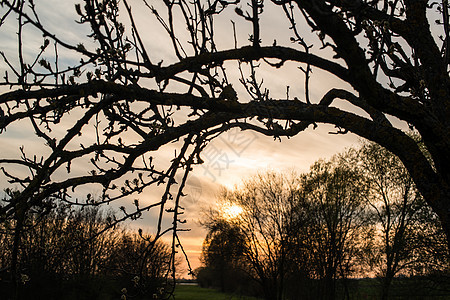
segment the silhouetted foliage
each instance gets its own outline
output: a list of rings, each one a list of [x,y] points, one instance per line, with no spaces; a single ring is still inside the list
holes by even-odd
[[[239,227],[219,219],[212,224],[207,224],[208,230],[208,234],[203,244],[203,254],[201,258],[203,264],[209,268],[209,271],[215,273],[213,277],[219,279],[219,283],[213,285],[220,287],[221,291],[233,291],[238,279],[237,275],[241,270],[242,258],[245,245],[245,241]]]
[[[19,142],[18,153],[0,158],[4,178],[18,189],[0,209],[1,219],[13,226],[11,275],[14,282],[19,283],[18,252],[28,213],[36,208],[44,209],[47,199],[54,198],[67,203],[77,203],[77,192],[83,187],[99,189],[98,202],[87,201],[86,205],[98,205],[125,199],[132,202],[132,209],[123,207],[122,215],[110,223],[111,227],[125,219],[136,219],[149,210],[159,210],[155,240],[168,231],[173,234],[173,247],[179,244],[178,232],[183,221],[182,190],[193,165],[202,163],[202,151],[211,139],[232,128],[251,130],[277,138],[294,136],[320,123],[335,124],[337,135],[351,132],[378,143],[399,157],[426,202],[438,216],[450,246],[450,151],[449,6],[447,0],[432,2],[424,0],[353,0],[349,1],[301,0],[195,1],[164,1],[151,4],[147,1],[84,0],[74,6],[78,25],[89,36],[80,38],[69,35],[75,25],[51,24],[53,17],[45,18],[54,8],[30,0],[1,0],[0,30],[16,42],[16,47],[2,49],[0,111],[0,133],[17,129],[41,146],[37,153]],[[129,199],[147,188],[162,185],[160,200],[145,204]],[[276,79],[293,65],[297,68],[295,88],[281,87]],[[264,22],[265,17],[283,16],[285,29],[276,34],[276,40],[265,36],[276,22]],[[223,18],[236,20],[229,31],[229,40],[217,34],[216,24]],[[175,141],[175,156],[163,159],[155,153]],[[403,131],[404,123],[417,131],[421,139],[421,144]],[[324,91],[311,90],[316,77],[324,84]],[[163,218],[169,212],[174,222],[164,227]],[[246,45],[239,47],[241,32],[247,37]],[[325,73],[330,80],[312,76]]]
[[[296,241],[299,251],[305,251],[303,257],[307,259],[310,266],[310,277],[319,280],[318,290],[321,299],[334,299],[336,292],[336,283],[339,278],[345,285],[346,279],[354,273],[358,262],[360,242],[365,238],[364,224],[367,220],[365,204],[363,198],[366,191],[358,171],[342,157],[337,156],[328,162],[318,161],[311,167],[310,172],[302,177],[299,193],[301,194],[298,207],[298,235]]]
[[[208,233],[204,241],[203,246],[201,260],[203,267],[198,268],[195,272],[196,278],[200,286],[217,288],[224,292],[231,292],[239,294],[253,295],[258,293],[259,289],[253,279],[248,273],[248,268],[244,259],[245,246],[245,238],[239,227],[222,219],[213,211],[209,211],[207,217],[202,224],[208,229]]]
[[[315,297],[332,298],[335,294],[335,283],[337,279],[345,278],[351,274],[356,250],[356,243],[361,226],[360,215],[364,209],[354,173],[342,165],[320,162],[312,167],[311,173],[301,176],[286,176],[274,173],[259,174],[245,181],[242,187],[233,191],[224,191],[220,203],[224,205],[238,205],[243,211],[233,219],[224,219],[220,211],[208,214],[206,224],[227,222],[243,237],[241,249],[242,253],[239,257],[241,267],[259,283],[265,299],[282,299],[300,294],[298,287],[303,282],[302,288],[314,289],[314,292],[308,291]],[[203,249],[203,257],[209,257],[211,249],[208,247]],[[226,244],[221,240],[217,240],[223,248]],[[207,227],[211,235],[213,228]],[[320,284],[315,284],[311,280],[317,280]],[[208,260],[204,265],[208,267]]]
[[[400,161],[385,149],[374,143],[363,143],[359,149],[351,149],[326,161],[321,159],[312,165],[309,172],[291,177],[270,172],[251,177],[231,191],[225,190],[219,198],[219,209],[211,210],[204,218],[208,234],[203,251],[203,258],[213,256],[215,260],[203,260],[204,270],[211,273],[201,274],[203,282],[218,280],[227,273],[218,267],[214,273],[211,269],[220,262],[232,262],[243,269],[260,284],[261,292],[265,299],[348,299],[371,296],[387,299],[390,291],[395,290],[394,295],[411,296],[447,293],[449,286],[444,283],[450,272],[449,256],[444,233],[436,215],[423,200]],[[216,238],[214,248],[209,246],[219,227],[224,238],[230,233],[240,237],[234,249],[230,244],[234,239]],[[377,293],[370,292],[366,282],[354,280],[361,276],[377,276],[380,280],[380,285],[373,280],[370,284]],[[242,212],[232,218],[227,217],[226,208],[231,205],[241,206]],[[219,252],[216,248],[227,249],[232,252]],[[239,253],[230,259],[227,253]]]
[[[423,265],[427,259],[423,257],[428,252],[437,250],[437,243],[425,237],[423,233],[433,234],[433,238],[438,240],[444,237],[441,225],[436,223],[436,217],[425,203],[403,165],[394,155],[375,143],[365,143],[359,151],[360,168],[364,175],[364,183],[370,191],[366,194],[366,200],[372,211],[375,224],[379,227],[375,242],[367,258],[373,270],[382,280],[382,299],[388,299],[390,283],[397,274],[420,275],[428,275],[433,272],[432,261],[448,256],[447,250],[441,249],[441,254],[435,253],[434,258],[428,257],[430,261],[429,267]],[[443,259],[440,263],[441,267],[448,268],[448,259]]]
[[[100,299],[120,298],[121,294],[139,296],[145,295],[152,298],[154,294],[160,297],[164,294],[167,273],[170,269],[171,250],[168,246],[159,241],[153,244],[147,239],[122,228],[108,229],[108,220],[112,214],[103,212],[97,207],[87,207],[81,210],[71,208],[67,205],[61,204],[46,214],[31,214],[26,218],[17,255],[18,259],[17,263],[20,270],[20,285],[16,297],[23,299]],[[2,223],[0,252],[2,255],[1,292],[5,300],[13,297],[14,286],[8,274],[12,256],[13,230],[9,223]]]

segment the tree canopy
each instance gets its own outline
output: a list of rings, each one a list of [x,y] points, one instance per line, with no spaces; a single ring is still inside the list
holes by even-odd
[[[202,224],[208,231],[202,252],[202,267],[196,272],[199,284],[216,287],[225,281],[229,290],[251,295],[255,293],[267,299],[334,299],[407,297],[432,294],[433,285],[445,295],[449,289],[440,283],[448,281],[449,260],[444,233],[434,214],[418,192],[406,170],[397,157],[375,143],[364,142],[361,146],[336,155],[329,160],[319,160],[312,165],[308,173],[288,175],[271,171],[255,174],[230,190],[226,189],[217,197],[217,208],[211,207],[202,217]],[[229,206],[241,208],[238,214],[231,216],[226,213]],[[249,290],[248,277],[259,285]],[[364,287],[364,277],[369,277],[371,288]]]
[[[176,245],[181,222],[183,188],[193,165],[202,163],[202,151],[211,139],[232,128],[251,130],[277,138],[290,137],[323,123],[334,124],[338,134],[353,133],[380,144],[400,158],[426,201],[438,215],[450,242],[450,136],[449,32],[448,1],[435,2],[420,0],[310,0],[251,0],[243,2],[231,0],[164,1],[153,4],[147,1],[84,0],[74,6],[78,25],[87,30],[87,41],[71,40],[70,27],[60,30],[42,17],[52,9],[30,0],[1,0],[0,30],[17,39],[15,49],[2,49],[0,111],[0,133],[19,128],[41,141],[44,148],[36,154],[21,146],[19,156],[0,158],[3,174],[19,191],[8,194],[7,203],[0,208],[2,219],[16,219],[16,229],[20,232],[27,210],[42,206],[51,198],[78,205],[96,205],[134,196],[150,186],[163,186],[159,200],[151,204],[134,201],[131,209],[122,207],[123,214],[112,220],[111,225],[127,218],[139,218],[144,211],[159,210],[155,239],[170,231]],[[284,15],[286,39],[264,40],[268,27],[261,22],[270,14]],[[286,93],[277,95],[269,83],[293,64],[297,67],[297,87],[284,86]],[[98,185],[102,189],[100,201],[78,202],[74,193],[85,185]],[[327,89],[320,93],[312,93],[310,87],[317,71],[328,75]],[[231,43],[227,45],[215,22],[224,18],[237,20],[228,33]],[[171,142],[177,142],[178,149],[173,157],[164,159],[157,155]],[[420,135],[421,143],[417,143],[399,124],[407,124]],[[162,216],[167,213],[173,214],[171,225],[164,226]],[[155,21],[166,35],[160,42]],[[249,36],[245,46],[239,46],[241,34]],[[36,40],[43,35],[40,46]],[[170,47],[172,55],[165,54]]]
[[[61,204],[44,216],[37,212],[30,212],[26,222],[21,244],[17,252],[20,287],[16,292],[13,284],[3,272],[11,263],[11,253],[14,249],[13,221],[0,223],[0,282],[0,289],[3,299],[68,299],[72,298],[95,299],[130,297],[141,300],[143,295],[155,295],[161,298],[172,293],[174,287],[167,283],[167,273],[171,271],[171,250],[168,244],[158,241],[153,245],[149,236],[141,231],[139,235],[132,230],[122,227],[104,230],[108,225],[107,221],[113,212],[105,212],[96,207],[89,207],[82,210],[71,208],[67,205]],[[102,230],[104,234],[98,235]]]

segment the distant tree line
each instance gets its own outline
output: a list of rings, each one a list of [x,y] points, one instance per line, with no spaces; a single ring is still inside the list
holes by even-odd
[[[396,298],[402,288],[411,297],[436,293],[450,294],[449,286],[443,283],[449,280],[449,252],[445,234],[436,215],[423,199],[403,165],[397,157],[375,143],[364,143],[357,149],[351,149],[328,160],[320,160],[312,165],[309,172],[300,175],[269,172],[259,174],[244,181],[241,186],[231,190],[224,189],[218,202],[224,206],[236,205],[242,208],[242,212],[231,218],[218,208],[212,208],[205,213],[201,224],[209,230],[203,245],[202,261],[203,266],[196,271],[200,285],[211,286],[234,292],[263,296],[266,300],[299,299],[359,299],[370,295],[378,299]],[[356,280],[364,277],[375,277],[376,279]],[[442,291],[431,291],[433,287]]]
[[[28,212],[18,247],[12,247],[16,236],[14,232],[15,225],[13,219],[0,223],[0,291],[2,299],[58,299],[158,299],[164,297],[167,275],[170,269],[172,253],[171,248],[159,240],[155,241],[140,230],[136,233],[121,227],[110,228],[111,221],[114,217],[113,213],[104,211],[94,206],[89,206],[79,209],[47,199],[47,204],[51,209],[41,208]],[[17,248],[17,270],[19,270],[18,287],[11,281],[11,261]]]

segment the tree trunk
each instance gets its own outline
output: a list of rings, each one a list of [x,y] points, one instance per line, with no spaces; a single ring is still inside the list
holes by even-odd
[[[450,257],[450,197],[449,195],[449,199],[445,199],[443,202],[445,203],[448,208],[447,207],[446,211],[442,212],[442,214],[438,214],[440,218],[441,224],[442,226],[447,239],[447,253]]]
[[[335,298],[335,281],[333,277],[333,276],[326,275],[324,284],[324,288],[322,292],[321,291],[322,297],[322,299],[327,300],[334,300]]]
[[[16,225],[14,235],[14,239],[12,252],[11,265],[11,279],[13,286],[13,300],[20,299],[20,281],[19,276],[20,278],[19,265],[19,250],[22,238],[23,222],[24,222],[25,214],[22,210],[18,210],[17,217]]]
[[[432,202],[424,195],[425,200],[429,203],[435,213],[438,215],[441,225],[446,236],[447,244],[447,255],[450,256],[450,189],[447,189],[448,193],[442,192],[439,198]]]
[[[391,275],[387,275],[383,278],[382,283],[382,287],[381,300],[387,300],[389,296],[389,292],[390,286],[393,278]]]

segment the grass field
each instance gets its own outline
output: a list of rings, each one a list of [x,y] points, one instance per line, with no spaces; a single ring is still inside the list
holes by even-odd
[[[409,280],[403,279],[394,283],[390,292],[390,299],[397,300],[450,300],[449,290],[435,290],[425,288],[420,281],[409,282]],[[202,288],[196,285],[177,285],[174,294],[176,300],[260,300],[259,298],[223,293],[213,289],[206,288]],[[353,290],[350,294],[350,299],[360,299],[375,300],[380,299],[379,288],[375,279],[366,279],[362,280],[353,281]]]
[[[258,298],[242,296],[235,295],[222,293],[214,289],[202,288],[198,286],[194,285],[177,285],[174,295],[176,300],[204,300],[202,299],[209,300],[258,300]]]

